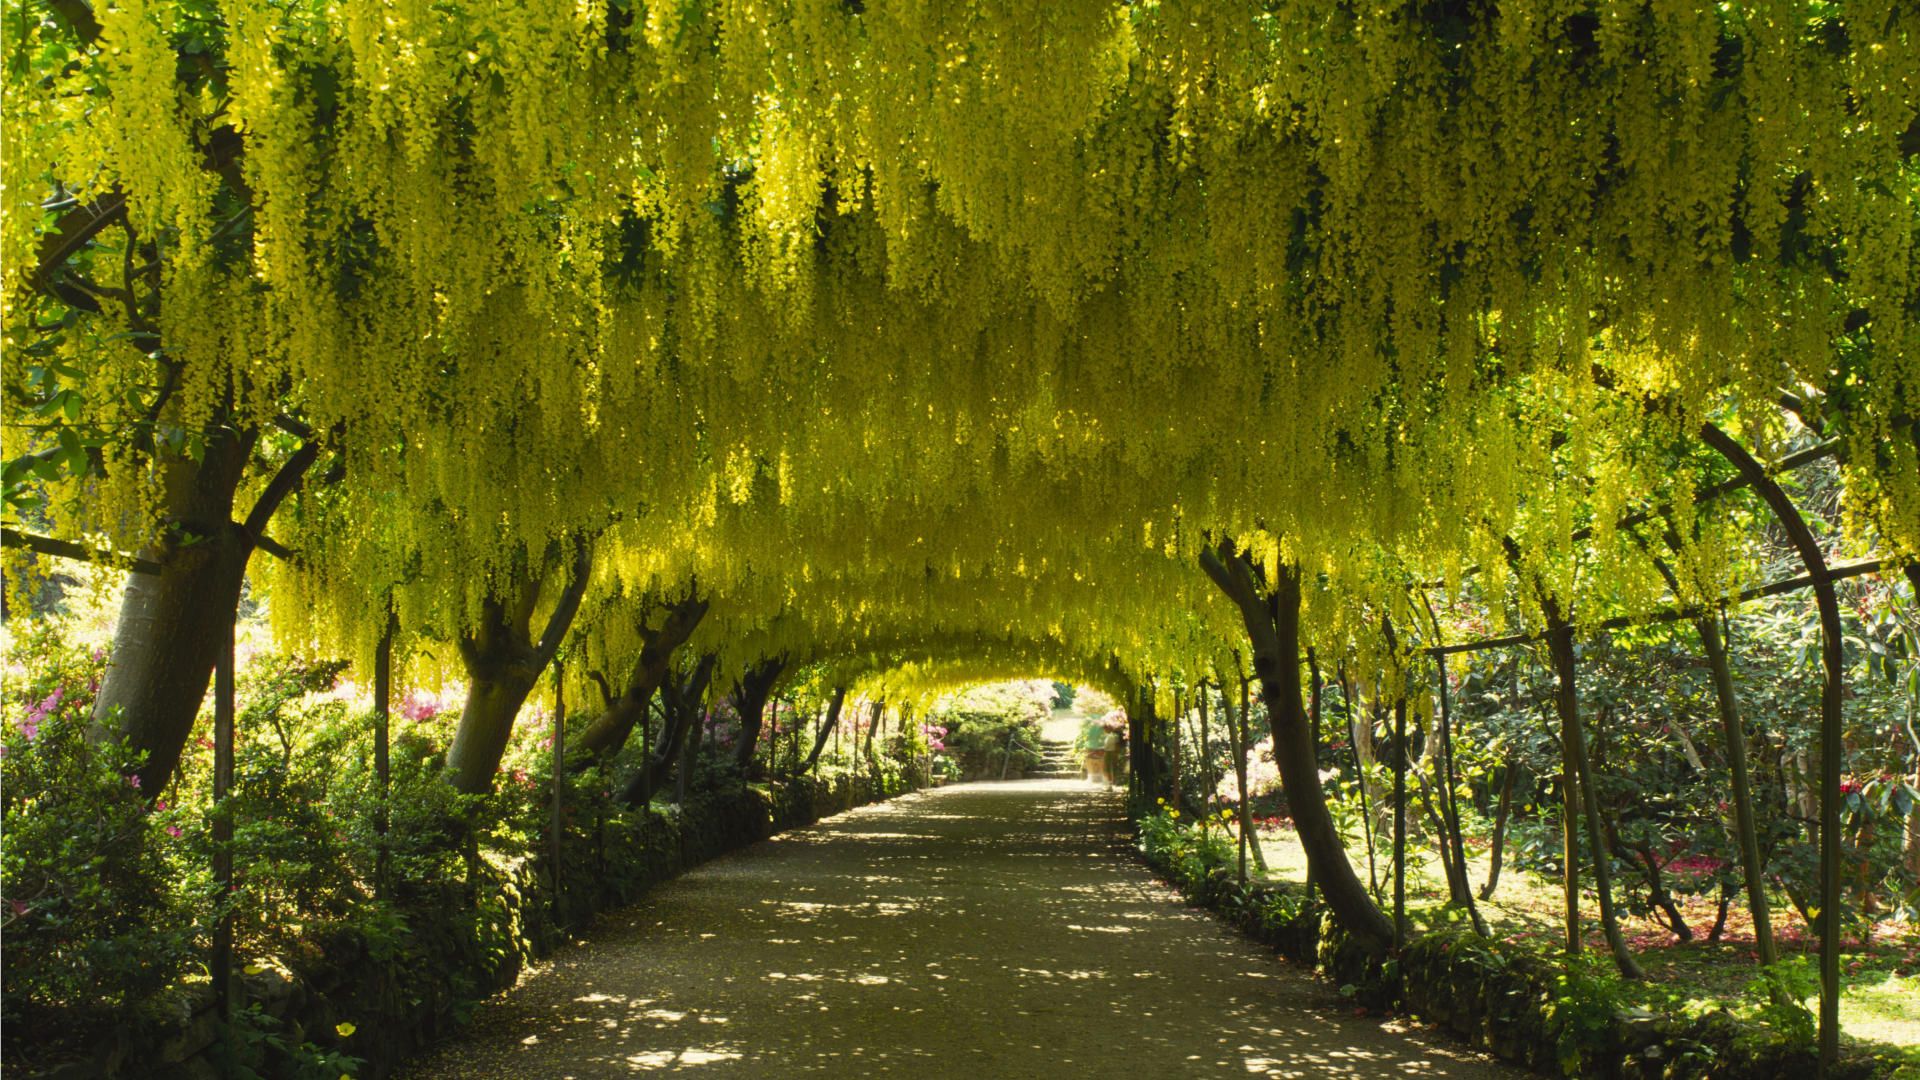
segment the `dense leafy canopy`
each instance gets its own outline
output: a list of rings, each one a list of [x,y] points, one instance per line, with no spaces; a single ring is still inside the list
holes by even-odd
[[[9,454],[39,454],[46,509],[53,531],[138,549],[159,517],[156,475],[214,429],[296,417],[342,455],[342,482],[310,485],[274,533],[300,557],[271,571],[282,633],[369,653],[391,591],[424,670],[458,671],[448,641],[527,554],[591,541],[595,574],[578,624],[591,657],[631,657],[646,604],[696,585],[717,603],[695,639],[737,667],[780,651],[877,668],[912,660],[924,683],[1045,668],[1111,685],[1220,660],[1241,638],[1237,617],[1194,566],[1205,537],[1229,536],[1306,571],[1309,636],[1329,643],[1406,601],[1405,584],[1482,570],[1499,598],[1512,535],[1527,571],[1576,605],[1657,606],[1667,587],[1615,519],[1648,501],[1671,503],[1689,592],[1725,596],[1746,574],[1730,533],[1691,521],[1700,422],[1732,413],[1764,451],[1788,434],[1775,404],[1783,390],[1826,410],[1847,448],[1850,509],[1862,547],[1920,552],[1920,486],[1911,415],[1920,380],[1920,170],[1912,156],[1920,78],[1920,10],[1896,0],[1780,0],[1732,5],[1531,0],[1491,3],[755,3],[281,3],[140,0],[43,6],[8,1],[4,235]],[[124,195],[126,219],[42,268],[84,208],[102,214]]]

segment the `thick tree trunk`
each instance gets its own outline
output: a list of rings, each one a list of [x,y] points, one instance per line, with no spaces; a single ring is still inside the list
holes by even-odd
[[[1150,721],[1151,691],[1146,687],[1136,687],[1132,696],[1132,704],[1128,711],[1128,748],[1130,756],[1129,779],[1129,798],[1131,811],[1136,817],[1153,813],[1155,800],[1159,799],[1155,752],[1151,743],[1153,727]]]
[[[735,683],[732,700],[741,725],[741,737],[735,748],[735,766],[744,773],[751,772],[758,741],[764,725],[766,705],[775,683],[787,664],[783,655],[765,659],[747,669]]]
[[[133,774],[142,791],[155,799],[172,780],[211,679],[220,645],[231,633],[248,560],[269,520],[283,499],[296,489],[321,448],[310,441],[285,462],[243,524],[234,521],[234,499],[257,438],[255,432],[209,437],[200,460],[176,459],[159,464],[163,521],[158,539],[140,554],[160,567],[159,574],[131,573],[125,588],[110,661],[93,707],[94,738],[128,738],[132,750],[145,755]]]
[[[1387,953],[1394,938],[1393,926],[1372,900],[1352,867],[1326,803],[1301,694],[1299,622],[1300,588],[1297,569],[1281,568],[1271,591],[1261,588],[1251,562],[1224,543],[1201,554],[1201,565],[1220,588],[1240,609],[1251,641],[1253,664],[1262,685],[1273,727],[1275,757],[1298,835],[1319,889],[1336,920],[1370,952]]]
[[[1319,770],[1319,760],[1322,743],[1321,709],[1322,703],[1322,680],[1314,648],[1308,647],[1305,652],[1309,675],[1308,710],[1310,737],[1313,748],[1313,762],[1316,774]],[[1310,866],[1304,882],[1309,899],[1316,895],[1317,884]]]
[[[673,653],[687,640],[709,609],[709,601],[698,599],[690,590],[687,596],[669,607],[667,615],[658,631],[640,627],[643,647],[626,687],[597,718],[583,727],[574,740],[575,749],[587,756],[579,759],[582,767],[588,759],[603,760],[617,753],[624,747],[635,725],[646,717],[652,696],[660,687],[670,668]]]
[[[835,688],[824,719],[801,772],[810,773],[816,768],[831,735],[837,728],[847,691],[844,685]]]
[[[123,594],[110,662],[93,709],[98,731],[127,739],[132,750],[146,755],[134,773],[142,791],[157,798],[173,778],[212,675],[218,643],[231,631],[252,546],[229,524],[204,534],[213,539],[169,552],[170,543],[142,553],[161,562],[161,574],[130,574]]]
[[[480,623],[462,635],[459,648],[470,680],[469,694],[446,761],[446,778],[457,790],[471,795],[489,792],[521,705],[552,658],[570,626],[591,573],[590,547],[582,542],[570,561],[568,581],[538,642],[531,640],[529,626],[548,567],[524,572],[507,598],[491,597],[483,602]],[[544,562],[559,563],[557,547]]]

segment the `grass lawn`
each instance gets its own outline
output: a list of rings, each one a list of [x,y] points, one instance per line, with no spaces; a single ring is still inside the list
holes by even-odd
[[[1683,914],[1696,933],[1693,941],[1684,943],[1663,926],[1649,919],[1622,916],[1622,929],[1653,985],[1684,994],[1689,1005],[1705,1009],[1722,1003],[1738,1012],[1757,965],[1751,921],[1742,899],[1735,900],[1719,942],[1706,942],[1718,905],[1709,897],[1680,897]],[[1841,1026],[1847,1036],[1905,1046],[1920,1046],[1920,927],[1889,921],[1878,924],[1865,945],[1856,939],[1842,947]],[[1564,939],[1561,884],[1507,863],[1494,896],[1479,905],[1494,937],[1553,957],[1560,954]],[[1437,854],[1410,845],[1407,902],[1410,915],[1420,915],[1447,902],[1447,887]],[[1270,880],[1300,883],[1305,878],[1306,859],[1290,826],[1262,828],[1260,835]],[[1818,941],[1789,903],[1776,898],[1773,914],[1775,938],[1784,957],[1800,953],[1817,958]],[[1598,925],[1598,910],[1590,877],[1584,879],[1582,912],[1586,949],[1597,958],[1609,955]],[[1477,892],[1489,873],[1486,845],[1468,838],[1470,877]],[[1377,858],[1381,906],[1390,906],[1392,885],[1388,859]],[[1368,877],[1364,849],[1349,852],[1363,881]]]

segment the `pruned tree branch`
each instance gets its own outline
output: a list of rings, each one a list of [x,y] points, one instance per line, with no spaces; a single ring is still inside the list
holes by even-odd
[[[112,566],[138,573],[157,575],[162,572],[161,564],[152,560],[117,552],[97,550],[78,543],[22,532],[9,527],[0,529],[0,546],[30,550],[43,554]]]

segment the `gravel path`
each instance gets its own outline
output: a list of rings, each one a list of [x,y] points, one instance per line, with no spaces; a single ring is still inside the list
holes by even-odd
[[[1066,780],[953,786],[862,809],[713,861],[595,924],[589,941],[561,950],[502,997],[479,1008],[471,1032],[420,1057],[408,1078],[616,1077],[657,1068],[712,1078],[852,1077],[1428,1077],[1466,1080],[1523,1074],[1383,1022],[1350,1016],[1337,995],[1181,903],[1129,856],[1118,796]]]

